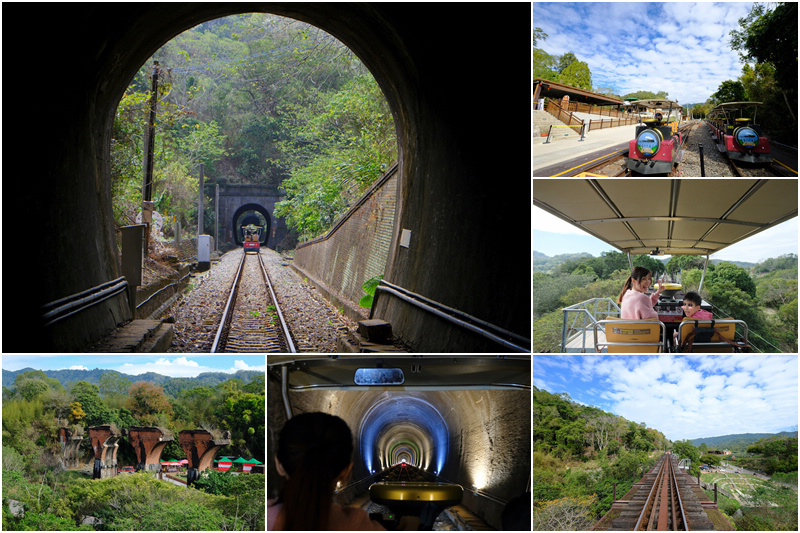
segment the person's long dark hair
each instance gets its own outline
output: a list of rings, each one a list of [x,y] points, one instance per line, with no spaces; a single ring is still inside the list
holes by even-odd
[[[628,277],[618,297],[617,303],[621,305],[623,297],[628,290],[632,288],[632,280],[636,280],[638,282],[643,278],[650,274],[650,271],[644,267],[638,266],[633,269],[631,276]]]
[[[289,477],[281,497],[283,521],[281,530],[327,530],[335,478],[351,463],[353,450],[352,434],[346,423],[339,417],[323,413],[316,412],[297,415],[286,423],[280,433],[277,457]]]

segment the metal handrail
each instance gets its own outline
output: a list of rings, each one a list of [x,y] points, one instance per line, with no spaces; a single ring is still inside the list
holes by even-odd
[[[462,328],[472,331],[510,350],[525,353],[530,352],[531,340],[459,310],[445,305],[396,285],[381,279],[376,289],[369,317],[373,318],[380,293],[385,292],[417,307],[457,325]],[[514,342],[507,339],[512,338]]]
[[[49,321],[44,324],[48,326],[91,307],[123,292],[128,285],[127,279],[123,276],[116,279],[64,298],[49,303],[42,306],[42,318]]]
[[[568,341],[568,331],[583,331],[582,345],[581,349],[583,354],[586,350],[586,334],[589,329],[593,329],[598,322],[597,318],[598,314],[604,314],[605,317],[612,316],[621,316],[621,310],[614,300],[610,298],[594,298],[566,307],[562,308],[562,330],[561,351],[565,354]],[[582,329],[575,327],[575,324],[580,316],[584,317]],[[606,302],[606,311],[598,311],[598,303]],[[568,328],[568,315],[570,312],[575,314],[571,324]],[[593,306],[593,310],[588,309],[589,306]]]

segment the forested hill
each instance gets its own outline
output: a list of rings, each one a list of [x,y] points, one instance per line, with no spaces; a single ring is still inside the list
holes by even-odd
[[[669,447],[670,442],[660,431],[601,410],[595,407],[576,403],[565,393],[553,394],[533,386],[533,449],[550,453],[563,458],[588,458],[599,454],[614,455],[623,450],[648,452],[656,450],[663,450]]]
[[[262,372],[240,370],[235,373],[214,372],[202,373],[196,377],[190,378],[183,377],[175,378],[151,372],[137,375],[130,375],[107,369],[80,370],[70,369],[62,370],[43,370],[44,374],[59,381],[67,389],[69,384],[84,381],[99,386],[101,376],[110,373],[134,383],[143,381],[153,383],[162,386],[165,393],[173,396],[182,390],[202,386],[215,386],[231,379],[241,379],[245,384],[260,376],[264,376]],[[36,369],[26,368],[16,371],[2,370],[2,387],[10,387],[14,384],[16,376]]]
[[[748,446],[754,444],[762,438],[781,436],[792,437],[798,437],[798,431],[791,432],[781,432],[776,434],[770,433],[757,433],[737,434],[700,438],[689,440],[695,446],[699,446],[704,443],[711,449],[725,449],[744,452]]]

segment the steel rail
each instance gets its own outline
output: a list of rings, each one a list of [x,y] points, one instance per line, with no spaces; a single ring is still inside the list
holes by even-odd
[[[220,347],[220,343],[223,332],[230,321],[232,316],[233,304],[235,301],[239,283],[243,270],[244,263],[247,256],[244,252],[232,285],[231,290],[216,333],[211,349],[211,353],[217,353]]]
[[[276,312],[278,316],[281,329],[285,338],[288,353],[297,353],[297,350],[292,339],[288,326],[285,320],[275,293],[269,276],[266,270],[263,259],[260,253],[258,255],[259,261],[263,276],[270,293]]]
[[[664,472],[663,463],[659,468],[656,477],[637,521],[633,530],[636,531],[642,530],[644,520],[649,521],[652,509],[655,502],[655,497]]]
[[[674,465],[670,457],[670,469],[672,473],[672,477],[675,493],[675,499],[677,502],[677,509],[674,504],[672,505],[673,521],[673,530],[678,530],[678,521],[682,524],[684,530],[689,532],[689,527],[683,506],[678,483],[674,470]],[[679,516],[675,515],[679,512]]]

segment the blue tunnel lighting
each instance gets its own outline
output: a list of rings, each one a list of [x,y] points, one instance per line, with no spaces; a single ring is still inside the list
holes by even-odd
[[[438,473],[443,469],[448,450],[449,438],[449,431],[443,417],[433,405],[423,399],[409,395],[386,394],[374,404],[364,416],[359,427],[360,454],[368,472],[378,468],[382,470],[405,460],[407,464],[427,469],[433,465]]]

